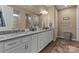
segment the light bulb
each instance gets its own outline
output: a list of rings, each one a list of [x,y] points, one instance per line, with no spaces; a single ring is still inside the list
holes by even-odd
[[[18,17],[20,15],[16,14],[14,14],[12,15]]]
[[[64,5],[66,7],[69,5]]]

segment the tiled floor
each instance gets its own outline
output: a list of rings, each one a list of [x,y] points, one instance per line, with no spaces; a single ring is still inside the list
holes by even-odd
[[[56,42],[52,42],[39,53],[79,53],[79,42],[71,41],[65,41],[62,39],[57,39],[57,41]]]

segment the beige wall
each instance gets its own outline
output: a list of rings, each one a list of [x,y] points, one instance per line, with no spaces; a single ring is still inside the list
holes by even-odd
[[[62,36],[63,34],[63,32],[71,32],[73,34],[73,38],[76,38],[76,7],[71,8],[65,9],[59,11],[59,20],[58,18],[59,22],[58,26],[59,24],[59,36]],[[71,19],[67,20],[63,20],[63,17],[69,17]]]

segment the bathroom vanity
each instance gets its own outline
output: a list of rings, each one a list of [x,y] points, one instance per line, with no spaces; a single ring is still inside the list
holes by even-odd
[[[47,29],[49,30],[43,30],[35,31],[23,32],[12,34],[0,35],[0,52],[3,53],[38,53],[39,52],[47,46],[53,39],[53,30]]]

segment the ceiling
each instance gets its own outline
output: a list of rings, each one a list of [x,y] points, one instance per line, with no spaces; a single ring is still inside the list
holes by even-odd
[[[59,11],[60,10],[72,7],[77,6],[75,5],[56,5],[56,7]]]
[[[10,6],[15,7],[23,9],[27,11],[30,11],[31,13],[40,14],[40,11],[45,9],[47,7],[45,7],[41,5],[12,5]]]
[[[40,11],[45,10],[50,7],[51,8],[54,6],[52,5],[12,5],[12,7],[15,7],[23,9],[31,12],[36,14],[40,14]],[[63,5],[55,5],[58,10],[60,10],[66,8],[73,7],[75,5],[69,5],[66,7]]]

